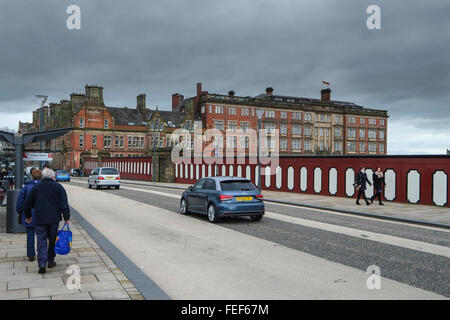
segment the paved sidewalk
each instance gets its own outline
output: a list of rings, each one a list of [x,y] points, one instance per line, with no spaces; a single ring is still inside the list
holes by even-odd
[[[361,199],[361,206],[355,204],[355,197],[351,198],[317,195],[306,194],[291,192],[280,192],[263,190],[262,193],[267,200],[272,200],[292,202],[337,210],[341,210],[373,214],[402,219],[407,219],[418,220],[433,223],[450,225],[450,208],[446,207],[412,204],[384,201],[385,205],[381,207],[376,200],[372,205],[368,206]],[[189,185],[185,184],[171,183],[159,183],[122,179],[124,183],[128,183],[168,187],[174,187],[182,189],[186,189]]]
[[[140,293],[108,256],[87,233],[76,220],[72,220],[70,227],[73,234],[72,250],[70,254],[66,256],[57,255],[55,261],[58,265],[54,268],[48,269],[45,275],[38,274],[37,261],[29,262],[26,256],[26,234],[5,234],[5,218],[6,212],[5,208],[0,208],[0,255],[0,300],[19,299],[46,300],[110,300],[114,299],[127,300],[141,300],[145,299]],[[77,265],[81,271],[81,290],[69,290],[66,286],[67,280],[70,274],[66,273],[67,268],[72,265]]]

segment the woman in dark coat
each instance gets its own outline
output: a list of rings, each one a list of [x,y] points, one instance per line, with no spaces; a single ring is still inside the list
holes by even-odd
[[[370,203],[367,199],[365,193],[366,187],[367,189],[366,184],[372,185],[368,179],[367,176],[365,167],[361,167],[360,171],[357,173],[355,183],[357,187],[359,186],[357,198],[356,203],[358,205],[360,205],[359,201],[361,197],[362,196],[368,206]]]
[[[374,194],[371,198],[371,203],[373,203],[374,199],[378,197],[379,201],[379,205],[384,205],[381,199],[382,187],[386,185],[383,172],[382,172],[380,167],[379,166],[373,174],[373,175]]]
[[[17,211],[21,216],[22,225],[26,228],[27,232],[27,256],[29,259],[29,261],[34,261],[35,257],[35,234],[34,215],[35,213],[33,208],[32,213],[32,219],[30,223],[27,222],[24,212],[24,205],[26,197],[30,194],[34,186],[40,182],[42,175],[41,171],[37,169],[32,169],[31,172],[32,180],[26,183],[23,187],[19,194],[17,201]]]

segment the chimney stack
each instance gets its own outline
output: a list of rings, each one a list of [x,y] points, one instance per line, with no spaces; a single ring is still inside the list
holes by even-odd
[[[176,94],[172,94],[172,112],[178,112],[180,111],[180,107],[182,104],[184,100],[184,96],[178,93],[174,93]]]
[[[137,96],[137,109],[140,115],[143,116],[145,114],[146,106],[146,94],[141,94]]]
[[[266,94],[268,95],[272,95],[273,93],[273,88],[272,87],[268,87],[267,89],[266,87]]]
[[[322,89],[321,92],[321,101],[328,102],[332,101],[331,100],[331,91],[328,87],[327,89]]]
[[[235,94],[236,93],[232,90],[231,89],[228,93],[228,95],[233,97]]]

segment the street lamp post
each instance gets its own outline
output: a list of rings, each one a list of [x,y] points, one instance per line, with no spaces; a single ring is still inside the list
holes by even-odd
[[[258,181],[258,189],[260,193],[262,189],[261,176],[261,169],[260,150],[260,135],[262,118],[264,111],[265,110],[257,109],[256,112],[257,117],[258,121],[258,125],[257,142],[257,165],[258,171],[257,169]]]

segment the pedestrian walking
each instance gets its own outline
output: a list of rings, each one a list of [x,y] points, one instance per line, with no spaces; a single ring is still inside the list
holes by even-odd
[[[55,173],[52,169],[47,168],[42,171],[42,179],[40,183],[34,186],[30,193],[27,197],[25,201],[24,209],[27,223],[30,223],[32,219],[32,209],[35,209],[34,221],[37,241],[37,249],[39,273],[46,273],[46,267],[51,268],[56,266],[55,259],[55,244],[59,223],[63,218],[66,223],[70,223],[70,211],[66,192],[62,185],[56,182]]]
[[[373,175],[374,194],[371,198],[371,203],[373,203],[374,199],[378,197],[379,201],[379,205],[384,205],[381,200],[382,188],[386,185],[383,172],[381,171],[381,167],[378,167],[374,173],[373,174]]]
[[[355,184],[354,184],[358,190],[358,193],[356,203],[358,205],[360,205],[359,201],[361,197],[361,195],[369,207],[370,203],[367,199],[365,193],[366,188],[367,188],[366,184],[372,185],[368,179],[367,176],[365,167],[361,167],[360,171],[357,173],[356,177]]]
[[[32,180],[26,183],[21,190],[18,197],[16,207],[17,212],[19,215],[19,220],[22,225],[26,228],[27,232],[27,256],[29,259],[29,261],[34,261],[36,253],[35,248],[35,228],[34,221],[35,211],[36,210],[32,209],[32,217],[30,223],[27,223],[24,211],[24,206],[25,200],[30,193],[34,186],[40,182],[42,175],[41,171],[34,168],[30,170]]]

